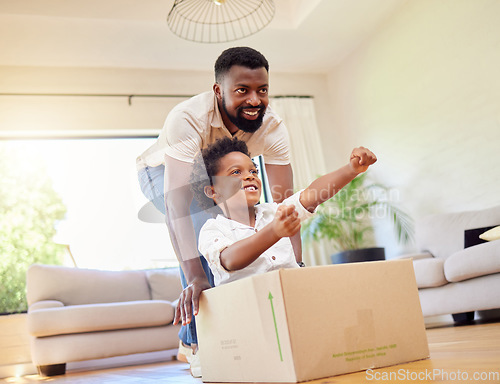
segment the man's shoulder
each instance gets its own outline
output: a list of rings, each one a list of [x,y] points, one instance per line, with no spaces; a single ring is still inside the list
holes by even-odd
[[[209,112],[214,110],[214,96],[212,91],[207,91],[194,96],[177,104],[171,111],[171,113],[178,114],[186,114],[196,116],[206,115]]]
[[[262,128],[269,129],[275,128],[279,126],[282,122],[282,120],[280,116],[269,106],[268,106],[266,110],[266,112],[264,116]]]
[[[168,114],[163,130],[164,132],[168,132],[177,136],[187,134],[191,135],[193,132],[193,128],[198,134],[202,134],[209,128],[214,115],[214,95],[212,91],[208,91],[192,97],[176,105]]]

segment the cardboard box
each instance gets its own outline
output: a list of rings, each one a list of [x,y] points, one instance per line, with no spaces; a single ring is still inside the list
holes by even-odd
[[[200,300],[200,310],[196,320],[203,382],[297,382],[321,378],[427,358],[429,353],[424,323],[411,259],[347,264],[280,270],[247,278],[204,291]]]

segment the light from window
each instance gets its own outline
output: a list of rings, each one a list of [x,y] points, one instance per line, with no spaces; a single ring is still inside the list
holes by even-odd
[[[171,245],[166,225],[162,223],[146,223],[138,219],[138,212],[148,202],[139,187],[135,162],[136,157],[157,139],[148,138],[128,139],[78,139],[1,141],[0,145],[21,153],[27,167],[32,162],[45,162],[48,175],[52,180],[54,189],[61,197],[67,208],[66,218],[57,225],[56,242],[69,245],[70,250],[63,264],[70,266],[74,265],[70,254],[78,267],[114,270],[153,268],[179,265]]]

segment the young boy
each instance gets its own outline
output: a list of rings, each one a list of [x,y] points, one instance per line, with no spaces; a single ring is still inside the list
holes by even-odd
[[[193,171],[192,182],[194,194],[202,207],[207,208],[217,205],[223,212],[215,218],[209,219],[201,229],[199,239],[199,250],[206,258],[213,273],[216,286],[249,276],[281,268],[298,268],[289,237],[300,231],[300,223],[312,215],[318,205],[329,199],[359,174],[366,171],[370,165],[377,161],[376,156],[366,148],[360,147],[353,150],[348,164],[335,171],[318,178],[305,189],[296,193],[279,204],[274,203],[258,204],[261,194],[262,183],[258,176],[257,169],[251,158],[245,143],[237,139],[223,138],[203,150],[200,157],[196,159]]]

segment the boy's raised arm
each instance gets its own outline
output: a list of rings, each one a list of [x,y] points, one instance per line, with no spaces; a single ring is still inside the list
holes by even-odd
[[[300,221],[293,205],[280,205],[273,221],[255,234],[232,244],[220,252],[220,263],[228,271],[243,269],[256,260],[259,256],[283,237],[291,237],[300,230]],[[317,179],[300,194],[300,202],[306,209],[312,212],[317,206],[332,197],[359,174],[366,171],[370,165],[377,161],[376,156],[370,151],[362,146],[353,150],[348,164],[333,172],[327,174]]]
[[[365,172],[369,166],[377,161],[376,156],[370,151],[363,147],[354,148],[351,154],[349,163],[337,170],[320,177],[311,183],[302,193],[300,197],[300,203],[308,210],[313,213],[316,207],[332,197],[359,174]]]

